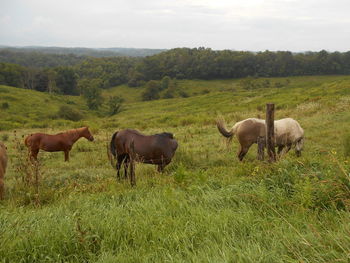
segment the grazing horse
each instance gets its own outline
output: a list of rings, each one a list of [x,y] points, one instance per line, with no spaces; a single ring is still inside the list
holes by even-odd
[[[46,134],[42,133],[37,133],[29,135],[25,138],[25,144],[28,148],[30,152],[30,156],[36,160],[37,160],[37,156],[40,149],[49,152],[63,151],[65,155],[65,161],[69,161],[69,152],[72,148],[73,144],[79,139],[83,137],[90,141],[94,141],[94,138],[87,127],[83,127],[81,128],[73,129],[53,135]]]
[[[235,134],[240,144],[240,149],[238,153],[238,157],[241,162],[252,144],[257,143],[259,138],[261,138],[265,145],[266,131],[266,127],[265,120],[253,118],[249,118],[242,121],[238,122],[229,130],[225,129],[225,124],[223,120],[217,120],[217,127],[220,133],[231,140]],[[283,119],[274,121],[275,144],[278,148],[278,153],[279,155],[286,146],[286,153],[290,150],[292,146],[295,146],[296,153],[297,157],[301,155],[301,151],[303,147],[304,137],[304,131],[301,127],[298,122],[291,118],[287,118]]]
[[[127,179],[127,171],[129,163],[130,163],[131,155],[135,155],[135,160],[142,163],[158,165],[158,171],[162,172],[165,166],[170,163],[178,146],[178,144],[171,133],[165,133],[167,132],[147,136],[142,134],[136,130],[128,129],[123,129],[125,130],[118,131],[113,134],[108,152],[111,163],[113,167],[112,155],[116,160],[117,178],[120,179],[120,174],[119,174],[122,163],[124,162],[124,174]]]
[[[301,127],[299,123],[295,120],[291,118],[283,118],[285,119],[276,120],[274,123],[275,142],[275,146],[278,147],[278,154],[281,154],[285,147],[286,149],[286,154],[292,147],[295,147],[295,152],[298,157],[300,157],[304,142],[304,131]]]
[[[6,147],[1,141],[0,144],[0,200],[3,199],[4,195],[4,178],[6,170],[7,164],[8,159],[6,151]]]

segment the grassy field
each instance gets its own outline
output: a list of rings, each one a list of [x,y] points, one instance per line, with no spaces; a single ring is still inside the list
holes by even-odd
[[[240,80],[194,81],[181,81],[180,85],[190,94],[190,98],[179,98],[140,103],[141,88],[114,87],[103,95],[122,95],[126,100],[123,111],[112,117],[101,117],[98,112],[89,112],[81,98],[52,95],[0,86],[0,107],[6,101],[10,107],[1,110],[0,125],[0,139],[6,143],[10,159],[6,181],[6,197],[0,204],[0,262],[350,262],[350,157],[350,76],[313,76],[315,77],[271,78],[270,83],[285,83],[282,87],[245,90],[240,87]],[[305,149],[299,159],[292,151],[273,164],[256,160],[256,146],[252,147],[242,163],[235,158],[238,147],[236,139],[229,147],[214,125],[218,115],[223,116],[229,125],[248,117],[264,116],[266,102],[276,103],[276,118],[291,117],[298,120],[305,131]],[[115,130],[128,127],[135,128],[148,134],[166,131],[174,133],[180,145],[173,161],[161,175],[150,165],[138,164],[136,171],[137,186],[132,188],[127,181],[116,182],[114,170],[107,159],[106,146]],[[78,141],[71,152],[71,161],[65,164],[63,154],[39,152],[40,165],[37,170],[26,162],[22,136],[39,131],[52,133],[89,124],[96,139],[94,143],[82,139]],[[60,106],[67,104],[85,114],[81,121],[73,122],[54,117]]]

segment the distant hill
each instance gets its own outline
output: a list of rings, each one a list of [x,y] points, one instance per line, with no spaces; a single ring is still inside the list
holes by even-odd
[[[124,57],[141,57],[152,56],[166,50],[158,49],[147,49],[125,48],[98,48],[94,49],[90,48],[73,48],[51,47],[38,47],[34,46],[24,47],[9,47],[0,45],[0,62],[17,64],[22,66],[39,68],[63,66],[73,66],[80,63],[90,57],[99,58]]]
[[[163,49],[149,49],[127,48],[122,48],[118,47],[114,48],[89,48],[75,47],[71,48],[59,47],[50,47],[30,46],[20,47],[0,46],[0,51],[3,50],[18,52],[38,52],[48,54],[66,55],[71,54],[79,56],[104,57],[125,56],[138,57],[142,57],[149,56],[160,53],[167,50]]]
[[[48,67],[67,66],[72,66],[80,63],[89,57],[88,56],[84,56],[72,54],[55,54],[45,53],[40,51],[30,50],[23,50],[19,49],[19,50],[11,48],[0,48],[0,62],[16,64],[27,67],[42,68]]]

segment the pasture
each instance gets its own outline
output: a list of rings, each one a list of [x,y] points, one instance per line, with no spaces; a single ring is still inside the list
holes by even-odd
[[[7,101],[10,107],[1,110],[0,125],[0,139],[8,146],[9,166],[5,179],[6,191],[5,200],[0,201],[0,262],[349,262],[350,258],[350,149],[350,76],[314,76],[304,77],[272,78],[270,83],[281,82],[283,86],[248,90],[240,88],[239,80],[181,81],[180,85],[189,91],[190,97],[144,102],[140,102],[140,90],[118,86],[103,94],[124,95],[126,101],[123,111],[113,117],[103,117],[97,112],[89,112],[81,98],[54,95],[0,86],[0,105]],[[224,117],[230,128],[236,121],[251,117],[264,117],[266,102],[274,102],[276,106],[275,119],[291,117],[298,121],[305,131],[305,146],[301,157],[297,158],[293,150],[273,164],[256,160],[256,144],[251,148],[242,163],[237,158],[238,143],[235,138],[228,147],[215,126],[215,120],[219,115]],[[108,161],[106,146],[115,130],[123,128],[135,128],[146,134],[172,132],[179,143],[179,147],[171,164],[160,175],[154,165],[136,164],[136,187],[131,187],[129,181],[116,182],[116,172]],[[23,146],[23,136],[37,131],[52,133],[88,125],[95,138],[94,143],[80,138],[70,153],[70,162],[64,162],[63,153],[39,152],[40,167],[33,167],[25,160],[26,150]],[[53,116],[64,103],[84,113],[84,118],[76,122],[61,119]]]

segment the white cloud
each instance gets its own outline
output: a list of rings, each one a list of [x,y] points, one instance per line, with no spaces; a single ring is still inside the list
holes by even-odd
[[[350,20],[348,16],[350,9],[350,3],[346,0],[241,0],[147,0],[73,0],[2,0],[2,8],[0,12],[0,44],[19,45],[47,45],[101,47],[113,47],[120,46],[129,47],[170,48],[187,46],[192,47],[204,46],[216,49],[259,50],[290,50],[295,51],[327,49],[344,51],[348,49],[347,45],[350,41]]]

